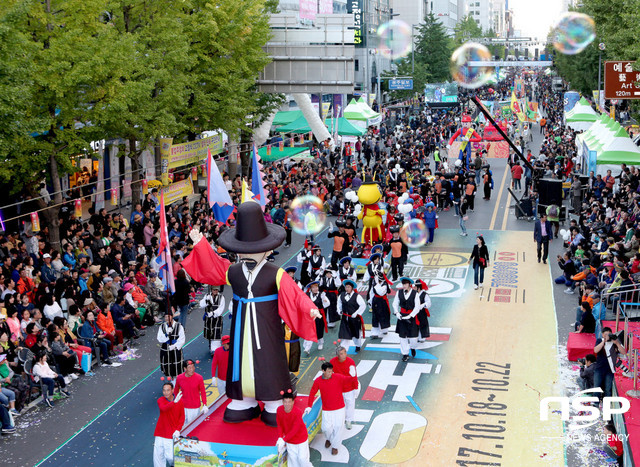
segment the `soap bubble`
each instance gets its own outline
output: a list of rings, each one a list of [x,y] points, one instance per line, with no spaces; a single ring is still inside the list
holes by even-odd
[[[469,42],[462,45],[453,52],[450,62],[450,69],[452,77],[460,86],[470,89],[475,89],[487,83],[490,79],[494,71],[493,67],[487,66],[471,66],[468,62],[475,61],[489,61],[493,58],[490,52],[484,45]]]
[[[295,198],[291,205],[291,212],[289,217],[290,225],[294,231],[302,235],[309,235],[316,234],[322,230],[326,222],[326,214],[324,210],[322,201],[317,197],[310,195],[306,195]]]
[[[596,37],[595,26],[594,20],[586,14],[574,12],[566,12],[560,19],[553,31],[553,44],[555,49],[563,54],[572,55],[578,54],[586,48]]]
[[[379,26],[377,33],[379,40],[379,49],[382,55],[387,58],[396,59],[406,56],[411,52],[412,44],[412,34],[411,27],[403,21],[394,19]]]
[[[408,247],[417,248],[422,246],[426,243],[428,232],[424,222],[419,219],[412,219],[403,225],[400,231],[400,236],[402,240]]]

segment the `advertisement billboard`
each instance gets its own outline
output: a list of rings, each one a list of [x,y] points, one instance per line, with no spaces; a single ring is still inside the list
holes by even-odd
[[[458,98],[458,88],[456,83],[444,82],[446,83],[434,83],[425,85],[425,101],[428,103],[457,102]]]

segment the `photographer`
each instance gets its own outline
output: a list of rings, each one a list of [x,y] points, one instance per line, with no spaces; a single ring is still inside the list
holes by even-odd
[[[596,360],[594,374],[594,383],[595,387],[601,387],[604,392],[603,397],[611,397],[612,393],[612,388],[615,371],[618,364],[618,353],[626,354],[625,348],[619,341],[616,335],[612,334],[611,328],[605,327],[602,333],[602,338],[596,340],[596,344],[593,351],[596,355]]]
[[[589,389],[594,387],[594,376],[596,357],[594,354],[589,354],[583,359],[578,360],[580,367],[580,377],[578,380],[578,384],[581,390]]]

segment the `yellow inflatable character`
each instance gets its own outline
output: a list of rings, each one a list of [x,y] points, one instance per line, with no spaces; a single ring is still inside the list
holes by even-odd
[[[378,184],[371,177],[370,175],[366,175],[364,181],[357,191],[358,199],[363,206],[363,208],[357,217],[362,220],[363,226],[362,239],[362,243],[367,243],[371,245],[377,244],[383,240],[382,217],[387,211],[379,208],[378,203],[382,197]]]

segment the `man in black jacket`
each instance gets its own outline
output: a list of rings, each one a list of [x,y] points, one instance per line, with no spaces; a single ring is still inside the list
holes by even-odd
[[[551,240],[552,225],[547,219],[546,213],[542,213],[540,219],[537,220],[534,227],[534,240],[537,244],[537,252],[538,264],[540,261],[542,256],[543,263],[545,264],[548,257],[549,243]]]

